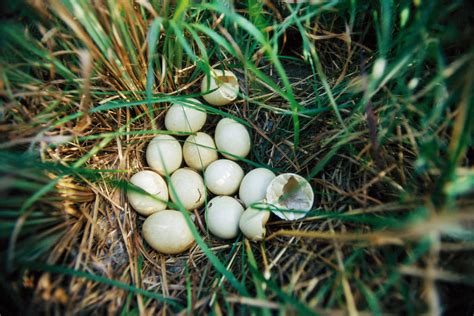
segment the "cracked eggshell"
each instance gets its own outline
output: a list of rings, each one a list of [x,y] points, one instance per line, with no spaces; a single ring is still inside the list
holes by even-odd
[[[245,157],[250,153],[251,142],[249,133],[245,126],[239,123],[234,120],[227,118],[222,118],[218,123],[215,130],[215,139],[217,148],[221,151],[226,152],[233,155],[241,157]],[[223,156],[229,159],[233,160],[237,160],[237,158],[227,154],[222,153]]]
[[[170,174],[174,171],[179,168],[182,162],[182,151],[181,146],[177,139],[172,136],[168,135],[159,135],[154,137],[148,145],[146,152],[146,159],[149,166],[162,175]]]
[[[294,220],[303,218],[313,205],[314,199],[314,193],[308,181],[299,175],[290,173],[282,174],[273,179],[267,189],[266,198],[268,203],[274,207],[279,209],[283,209],[285,211],[272,210],[273,213],[279,217],[286,220]],[[300,212],[294,212],[290,210],[297,210]]]
[[[266,196],[267,189],[272,180],[276,177],[274,173],[270,170],[265,168],[258,168],[252,170],[245,175],[240,185],[239,192],[239,197],[246,207],[250,206],[253,203],[263,200]]]
[[[234,198],[227,196],[216,196],[208,203],[208,207],[206,213],[206,223],[210,232],[216,236],[223,239],[231,239],[237,237],[239,230],[239,221],[244,210],[241,204]]]
[[[200,109],[197,104],[201,104],[201,102],[192,98],[190,98],[185,101],[175,102],[168,110],[165,117],[165,126],[167,130],[177,132],[196,132],[200,130],[204,125],[206,121],[207,115],[205,111]]]
[[[214,69],[210,69],[210,77],[206,75],[203,79],[201,83],[201,92],[206,93],[211,90],[216,90],[212,92],[202,96],[210,105],[219,106],[226,105],[230,103],[236,99],[239,91],[239,87],[238,80],[234,73],[230,71],[226,70]]]
[[[204,175],[206,187],[213,193],[217,195],[231,195],[237,191],[239,187],[241,181],[244,175],[242,168],[235,162],[230,160],[225,159],[221,159],[213,162],[206,168]]]
[[[174,210],[163,210],[148,217],[143,224],[142,230],[142,234],[144,238],[151,247],[160,252],[166,254],[178,254],[190,248],[194,242],[194,238],[189,227],[188,226],[182,213]]]
[[[206,168],[210,163],[218,159],[218,155],[216,149],[215,143],[211,136],[203,132],[199,132],[195,135],[190,135],[186,140],[183,146],[183,156],[185,161],[188,166],[194,169],[198,170],[202,170]]]
[[[242,232],[248,239],[256,241],[261,240],[265,237],[266,231],[265,226],[270,216],[270,212],[264,208],[265,204],[259,204],[260,208],[252,207],[247,208],[243,213],[240,219],[239,223],[239,227]]]
[[[127,195],[129,203],[136,211],[142,215],[147,216],[156,212],[164,210],[166,208],[168,200],[168,191],[166,183],[160,175],[152,171],[144,170],[146,171],[141,171],[135,174],[130,178],[130,182],[134,185],[142,189],[153,196],[153,197],[145,195],[130,187],[127,191]]]
[[[202,177],[195,171],[191,169],[187,168],[182,168],[177,170],[171,175],[170,179],[169,190],[171,199],[174,203],[178,203],[178,198],[186,210],[192,210],[201,206],[204,204],[206,193],[206,191]],[[174,193],[171,186],[172,184],[175,192]]]

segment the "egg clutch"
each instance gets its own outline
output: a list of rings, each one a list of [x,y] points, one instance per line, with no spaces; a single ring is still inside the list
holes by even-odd
[[[266,235],[265,225],[272,212],[282,219],[293,220],[304,217],[311,208],[314,200],[314,193],[309,183],[299,175],[287,173],[276,176],[271,170],[264,168],[256,168],[245,174],[242,168],[236,161],[247,156],[251,148],[251,139],[246,126],[232,119],[222,118],[216,126],[214,137],[200,131],[205,124],[208,115],[200,106],[200,100],[189,98],[184,101],[173,103],[166,113],[165,126],[168,131],[194,133],[187,137],[182,146],[176,138],[167,134],[161,134],[154,137],[148,145],[146,151],[146,162],[152,170],[139,171],[130,178],[131,185],[127,190],[128,201],[134,210],[147,217],[142,228],[143,237],[152,248],[166,254],[175,254],[185,251],[193,245],[194,238],[182,212],[168,208],[169,200],[179,209],[183,208],[189,211],[200,208],[204,205],[210,192],[216,196],[208,201],[205,211],[205,220],[208,231],[220,239],[232,239],[238,236],[240,230],[249,240],[262,240]],[[228,104],[237,98],[239,87],[237,77],[230,71],[211,69],[210,76],[205,76],[201,85],[204,100],[215,107]],[[182,167],[183,159],[187,167]]]

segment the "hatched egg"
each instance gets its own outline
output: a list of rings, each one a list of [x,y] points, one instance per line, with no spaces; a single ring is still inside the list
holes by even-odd
[[[146,153],[146,159],[149,166],[162,175],[171,174],[172,172],[180,167],[182,160],[182,151],[181,146],[177,139],[172,136],[168,135],[158,135],[152,139],[147,148]]]
[[[244,210],[241,204],[234,198],[227,196],[216,196],[208,204],[205,217],[207,226],[210,232],[216,236],[223,239],[231,239],[237,237],[239,230],[239,220]]]
[[[273,179],[275,178],[275,174],[271,170],[264,168],[258,168],[251,171],[245,175],[240,185],[239,192],[239,197],[246,207],[250,206],[253,203],[265,199],[268,186]]]
[[[182,213],[174,210],[163,210],[148,217],[143,224],[142,231],[143,237],[151,247],[160,252],[166,254],[178,254],[190,248],[194,242],[194,238],[190,229]]]
[[[266,231],[265,226],[270,216],[270,212],[266,209],[265,204],[261,204],[258,206],[253,206],[246,209],[243,213],[240,219],[239,223],[239,227],[242,232],[248,239],[256,241],[261,240],[265,237]]]
[[[203,132],[199,132],[195,135],[190,135],[186,140],[183,146],[183,156],[185,161],[188,166],[194,169],[198,170],[202,170],[206,168],[210,163],[218,159],[218,156],[214,142],[211,136]]]
[[[206,168],[204,175],[206,187],[213,193],[217,195],[230,195],[234,193],[238,190],[240,183],[244,175],[242,168],[238,164],[233,161],[225,159],[221,159],[213,162]]]
[[[205,200],[206,191],[203,179],[196,171],[188,168],[182,168],[177,170],[171,175],[170,179],[169,190],[171,199],[175,204],[179,200],[186,210],[192,210],[201,206],[202,206]]]
[[[251,142],[249,133],[244,125],[239,123],[234,120],[227,118],[222,118],[218,123],[215,130],[215,140],[217,148],[221,151],[222,155],[227,158],[233,160],[237,160],[236,156],[241,157],[245,157],[249,154],[250,150]]]
[[[201,102],[193,98],[190,98],[185,101],[179,101],[174,102],[172,106],[168,110],[165,117],[165,125],[167,130],[177,132],[195,132],[199,131],[203,127],[205,123],[207,118],[207,114],[203,109],[199,109],[199,105]]]
[[[215,90],[213,92],[203,95],[203,97],[209,104],[217,106],[227,105],[236,99],[239,91],[239,87],[238,80],[234,73],[228,70],[210,69],[210,76],[206,75],[203,79],[201,83],[201,93],[207,93],[208,91]]]
[[[280,218],[288,220],[294,220],[303,218],[313,205],[314,199],[314,193],[308,181],[299,175],[291,173],[285,173],[287,174],[282,174],[273,179],[267,189],[266,198],[268,203],[279,210],[272,209],[272,212]]]
[[[139,213],[145,216],[147,216],[158,211],[162,211],[166,208],[168,200],[168,191],[166,183],[160,175],[152,171],[145,170],[136,173],[130,178],[130,182],[134,185],[153,196],[146,195],[133,188],[127,188],[127,194],[128,200],[131,206]]]

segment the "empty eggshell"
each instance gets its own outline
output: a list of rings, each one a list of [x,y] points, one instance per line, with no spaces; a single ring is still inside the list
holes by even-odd
[[[178,169],[182,162],[182,151],[181,146],[177,140],[173,136],[167,135],[158,135],[152,139],[147,148],[146,153],[146,159],[149,166],[162,175],[171,174],[174,170]]]
[[[284,211],[272,210],[274,214],[283,219],[290,220],[295,220],[304,217],[311,208],[314,201],[314,194],[308,181],[299,175],[290,173],[282,174],[273,179],[269,186],[268,186],[266,195],[267,201],[270,205]],[[296,210],[297,212],[291,211]]]
[[[183,156],[185,161],[188,166],[194,169],[199,170],[203,170],[213,161],[217,160],[218,156],[214,142],[211,136],[203,132],[199,132],[195,135],[190,135],[186,140],[183,146]]]
[[[205,111],[199,108],[197,104],[201,104],[201,102],[192,98],[190,98],[184,101],[175,102],[168,110],[165,117],[165,125],[167,130],[177,132],[196,132],[200,130],[204,125],[206,121],[207,115]]]
[[[234,193],[238,190],[240,183],[244,175],[242,168],[238,164],[233,161],[225,159],[221,159],[213,162],[206,168],[204,175],[206,187],[213,193],[217,195],[230,195]]]
[[[201,85],[201,93],[207,93],[208,91],[215,90],[213,92],[203,95],[203,97],[210,105],[220,106],[228,104],[235,100],[239,91],[238,79],[233,72],[226,70],[214,69],[210,69],[210,77],[206,75],[203,79]]]
[[[130,180],[132,184],[142,189],[153,196],[150,196],[143,194],[136,189],[130,188],[127,191],[128,200],[132,207],[140,214],[147,216],[158,211],[164,210],[166,208],[168,200],[168,191],[166,183],[160,175],[152,171],[144,170],[146,171],[141,171],[133,175]]]
[[[209,201],[206,213],[206,221],[209,231],[216,236],[223,239],[231,239],[237,237],[239,230],[239,220],[244,210],[241,204],[234,198],[227,196],[218,196]]]
[[[187,168],[182,168],[177,170],[171,175],[170,179],[169,190],[171,199],[175,204],[179,200],[186,210],[192,210],[199,207],[203,205],[204,201],[205,201],[206,191],[202,177],[195,171],[191,169]],[[173,187],[172,189],[171,184]]]
[[[265,209],[265,204],[259,204],[260,208],[254,207],[250,207],[245,210],[242,215],[239,222],[239,228],[248,239],[258,241],[256,240],[261,240],[265,237],[266,231],[265,226],[268,220],[270,215],[269,211]]]
[[[217,148],[222,152],[223,156],[229,159],[236,160],[238,159],[234,156],[245,157],[249,154],[250,150],[251,142],[249,133],[244,125],[239,123],[234,120],[227,118],[222,118],[218,123],[216,127],[215,134],[215,139]]]
[[[150,246],[156,250],[165,254],[178,254],[190,248],[194,242],[194,238],[190,229],[186,222],[182,213],[174,210],[163,210],[148,217],[143,224],[142,233],[144,238]]]
[[[253,203],[265,199],[268,186],[273,179],[275,178],[275,174],[271,170],[263,168],[258,168],[251,171],[245,175],[240,185],[239,193],[239,197],[246,207],[250,206]]]

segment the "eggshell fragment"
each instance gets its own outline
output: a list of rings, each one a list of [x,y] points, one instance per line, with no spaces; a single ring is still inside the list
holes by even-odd
[[[149,166],[162,175],[170,174],[177,169],[178,169],[182,162],[182,151],[180,143],[173,136],[167,135],[158,135],[152,139],[147,148],[146,153],[146,159]]]
[[[207,115],[205,111],[199,108],[197,104],[201,104],[201,102],[192,98],[190,98],[184,101],[175,102],[168,110],[165,117],[165,125],[167,130],[177,132],[196,132],[200,130],[204,125],[207,119]]]
[[[308,181],[299,175],[290,173],[282,174],[273,179],[267,189],[266,197],[268,203],[274,207],[283,211],[272,209],[272,212],[280,218],[288,220],[294,220],[303,218],[313,205],[314,199],[314,193]]]
[[[209,231],[216,236],[223,239],[231,239],[237,237],[239,230],[239,220],[244,210],[241,204],[234,198],[227,196],[218,196],[209,201],[206,213],[206,221]]]
[[[194,242],[194,238],[190,229],[188,226],[182,213],[174,210],[163,210],[148,217],[143,224],[142,231],[143,237],[151,247],[160,252],[166,254],[178,254],[190,248]]]
[[[174,203],[178,203],[178,199],[186,210],[192,210],[203,205],[206,195],[206,189],[202,177],[194,170],[187,168],[182,168],[175,171],[170,178],[169,190],[171,199]]]
[[[217,195],[230,195],[234,193],[238,190],[240,183],[244,175],[242,168],[238,164],[233,161],[225,159],[221,159],[213,162],[206,168],[204,175],[206,187],[213,193]]]
[[[210,69],[210,77],[206,75],[203,79],[201,83],[201,93],[208,93],[202,96],[209,104],[217,106],[227,105],[236,99],[239,91],[239,87],[238,80],[234,73],[230,71],[226,70],[214,69]],[[213,90],[216,89],[216,90],[210,93],[206,92]]]
[[[227,118],[222,118],[218,123],[216,127],[215,134],[215,139],[217,148],[221,151],[222,155],[227,158],[232,160],[236,160],[240,157],[245,157],[249,154],[251,145],[250,135],[245,126],[239,123],[234,120]]]
[[[139,213],[145,216],[147,216],[158,211],[164,210],[166,208],[168,200],[168,191],[166,183],[160,175],[152,171],[144,170],[146,171],[141,171],[135,174],[130,178],[130,182],[134,185],[153,196],[150,196],[143,194],[136,189],[132,188],[127,189],[127,195],[130,205]]]
[[[207,134],[199,131],[196,135],[190,135],[186,140],[183,146],[183,156],[185,161],[188,166],[194,169],[198,170],[202,170],[206,168],[210,163],[218,159],[217,151],[212,137]]]
[[[253,203],[265,199],[268,186],[272,180],[276,177],[274,173],[270,170],[265,168],[258,168],[251,171],[245,175],[240,185],[239,192],[239,197],[246,207],[250,206]]]
[[[265,204],[260,204],[258,209],[257,206],[247,208],[243,213],[240,219],[239,224],[240,229],[247,238],[254,241],[261,240],[265,237],[266,231],[265,226],[270,216],[270,212],[265,209]]]

